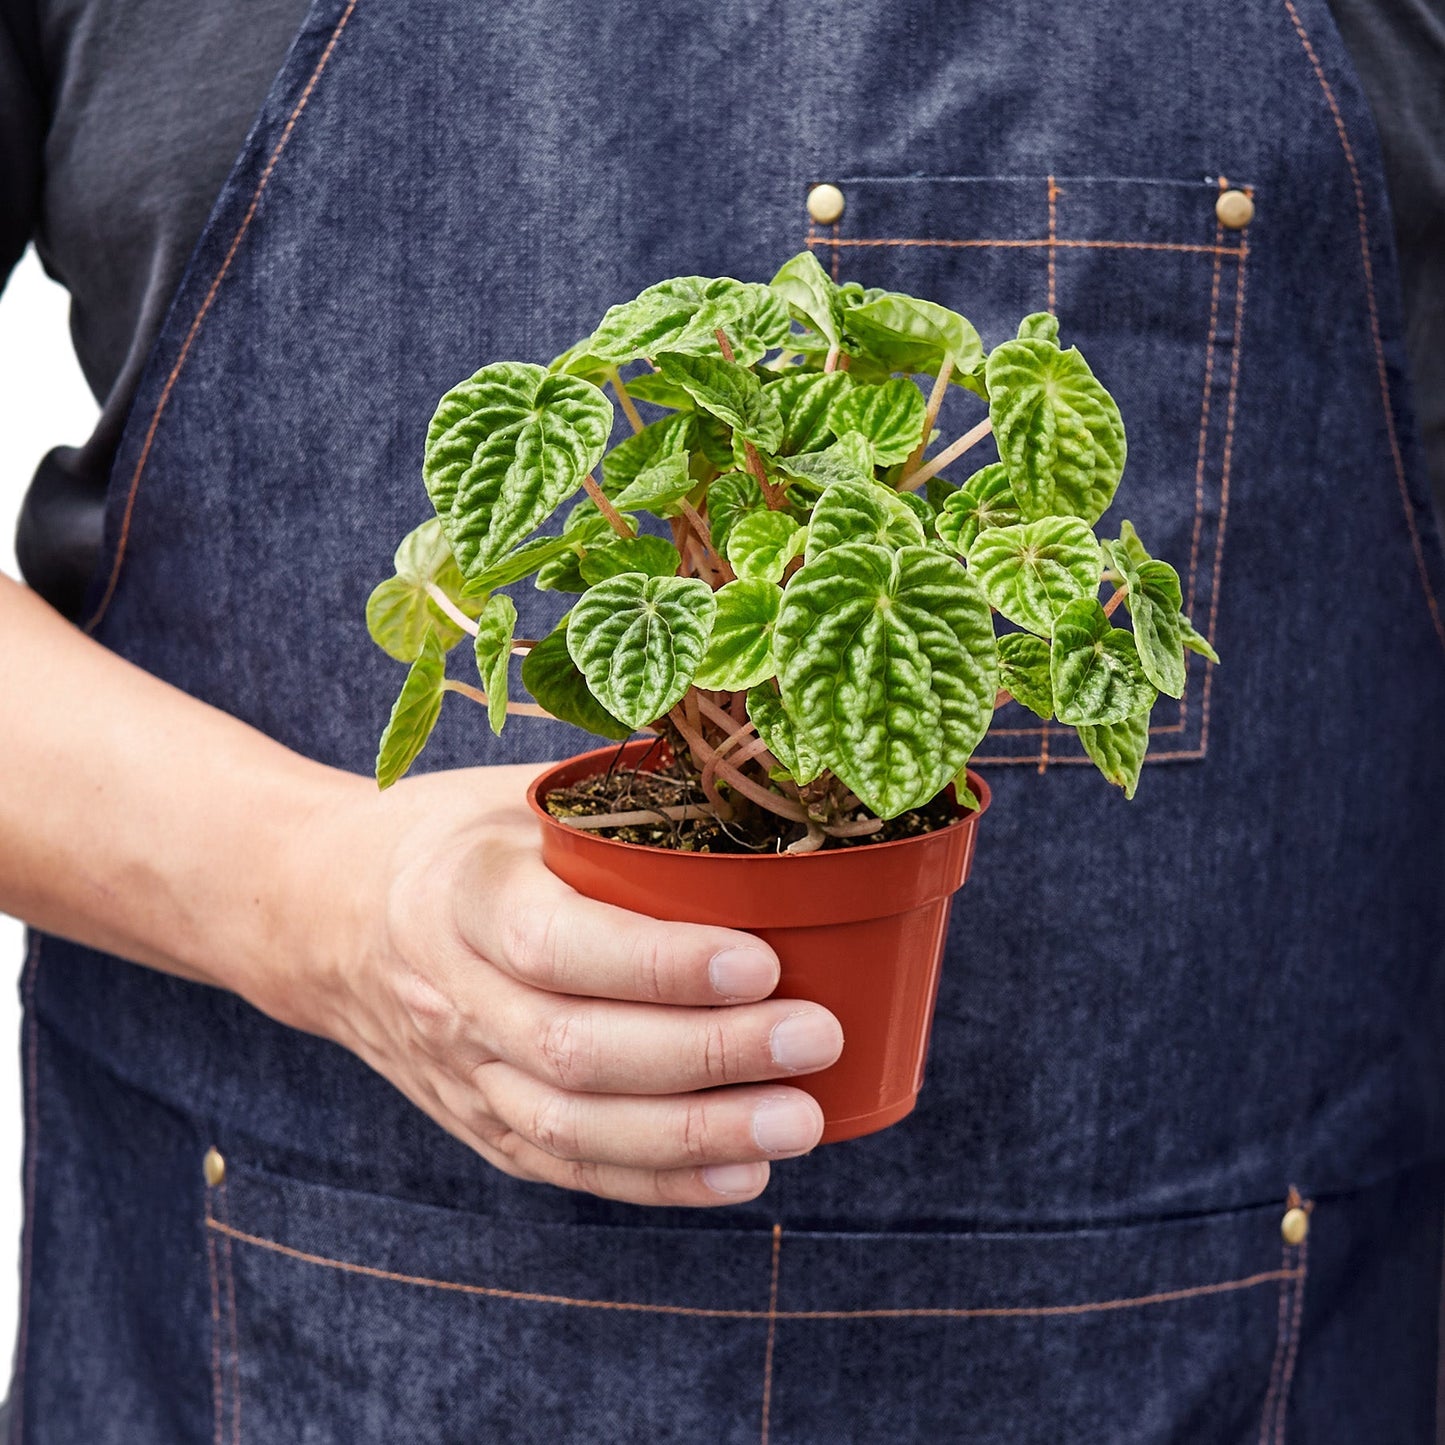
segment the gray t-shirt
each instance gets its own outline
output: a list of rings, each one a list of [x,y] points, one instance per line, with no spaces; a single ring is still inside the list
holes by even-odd
[[[103,410],[97,429],[80,447],[59,447],[46,457],[26,498],[16,548],[27,581],[68,615],[77,616],[97,551],[106,481],[140,371],[211,204],[307,8],[303,0],[257,0],[225,5],[158,0],[0,0],[0,282],[33,239],[45,266],[72,294],[72,335],[82,369]],[[1376,114],[1399,247],[1415,397],[1438,491],[1445,494],[1445,4],[1440,0],[1331,0],[1334,12]]]

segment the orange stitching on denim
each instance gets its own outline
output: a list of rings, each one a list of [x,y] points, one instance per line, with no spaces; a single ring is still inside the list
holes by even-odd
[[[1033,249],[1054,247],[1063,248],[1116,250],[1137,250],[1210,254],[1242,258],[1248,248],[1242,243],[1235,246],[1216,246],[1200,244],[1090,239],[950,239],[904,238],[839,238],[827,243],[837,247],[860,247],[883,248],[890,247],[989,248]]]
[[[775,1346],[782,1224],[776,1223],[773,1229],[768,1315],[768,1330],[765,1350],[760,1445],[769,1445],[774,1353]]]
[[[1282,1268],[1235,1279],[1129,1298],[1047,1306],[951,1308],[939,1307],[839,1310],[754,1310],[710,1308],[564,1296],[506,1289],[409,1275],[311,1253],[240,1230],[213,1217],[206,1218],[208,1227],[229,1238],[302,1262],[378,1280],[481,1297],[611,1311],[714,1319],[815,1321],[883,1319],[1042,1318],[1107,1312],[1170,1303],[1253,1288],[1296,1275],[1297,1271]]]
[[[833,223],[832,232],[832,251],[831,278],[836,285],[839,281],[840,265],[841,258],[839,247],[841,231],[841,221]]]
[[[232,1445],[240,1445],[241,1433],[241,1396],[239,1362],[238,1327],[235,1282],[231,1238],[227,1235],[224,1240],[224,1258],[230,1332],[232,1376]],[[222,1211],[229,1221],[229,1207],[227,1186],[223,1180],[219,1189]]]
[[[1445,624],[1430,580],[1412,504],[1396,427],[1380,326],[1370,250],[1370,233],[1363,185],[1346,125],[1332,88],[1292,0],[1283,1],[1312,67],[1334,122],[1347,164],[1353,188],[1370,329],[1390,451],[1416,566],[1437,636],[1445,648]]]
[[[1056,203],[1059,191],[1054,177],[1051,173],[1047,178],[1048,225],[1047,290],[1047,309],[1051,314],[1055,312],[1056,302],[1056,255],[1057,229],[1056,218],[1057,212]],[[1044,759],[1041,759],[1040,771],[1043,771]]]
[[[1307,1281],[1309,1240],[1307,1235],[1295,1249],[1297,1280],[1293,1287],[1294,1299],[1289,1334],[1289,1345],[1276,1402],[1276,1425],[1272,1445],[1285,1445],[1285,1437],[1289,1396],[1301,1338],[1304,1295]],[[1303,1206],[1308,1214],[1313,1212],[1313,1201],[1306,1201]],[[1298,1201],[1298,1192],[1291,1188],[1291,1199]]]
[[[1286,1348],[1289,1280],[1281,1278],[1277,1311],[1276,1344],[1270,1371],[1261,1422],[1259,1445],[1269,1445],[1268,1438],[1274,1403],[1277,1396]],[[1288,1267],[1290,1251],[1286,1244],[1282,1250],[1281,1269]]]
[[[206,1238],[211,1301],[212,1338],[211,1361],[214,1419],[213,1445],[223,1445],[223,1397],[224,1389],[221,1372],[220,1349],[220,1293],[216,1260],[215,1233],[207,1228]]]
[[[193,319],[152,415],[129,485],[115,556],[105,592],[94,613],[84,625],[85,632],[92,632],[103,618],[115,593],[127,548],[134,508],[141,480],[160,422],[195,340],[258,209],[261,198],[284,149],[358,2],[349,1],[280,136],[259,179],[248,208],[198,311]]]
[[[42,935],[37,932],[32,936],[22,987],[25,1022],[26,1124],[22,1274],[19,1307],[19,1329],[11,1398],[12,1420],[11,1441],[21,1442],[28,1343],[35,1222],[37,1161],[39,1141],[38,1064],[38,1021],[35,1010],[35,987],[42,951]]]

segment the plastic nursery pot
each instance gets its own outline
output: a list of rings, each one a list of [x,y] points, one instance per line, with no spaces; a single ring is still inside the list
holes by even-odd
[[[967,779],[981,806],[947,827],[907,839],[800,855],[687,853],[614,841],[553,819],[538,801],[551,791],[617,766],[658,766],[663,751],[649,738],[576,756],[547,770],[532,783],[527,799],[541,822],[543,860],[558,877],[589,897],[665,920],[718,925],[745,930],[769,942],[781,960],[781,979],[774,996],[814,1001],[830,1009],[842,1024],[846,1044],[834,1066],[792,1081],[816,1097],[826,1117],[822,1143],[845,1140],[883,1129],[910,1113],[921,1087],[951,901],[967,877],[975,847],[978,818],[990,803],[989,787],[971,771]]]

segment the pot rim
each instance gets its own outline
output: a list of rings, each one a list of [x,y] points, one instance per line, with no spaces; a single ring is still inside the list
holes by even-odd
[[[593,759],[606,759],[638,747],[653,747],[653,739],[639,738],[617,745],[587,751],[550,763],[527,787],[526,800],[533,814],[546,825],[563,831],[566,836],[587,838],[594,843],[651,857],[689,858],[701,861],[726,861],[731,865],[772,863],[787,857],[791,866],[835,860],[845,851],[850,856],[918,845],[948,835],[954,827],[977,820],[989,809],[992,789],[971,767],[967,771],[968,784],[980,802],[977,809],[961,813],[956,820],[945,827],[904,838],[875,843],[856,844],[846,850],[818,850],[811,853],[791,855],[783,853],[693,853],[603,837],[595,831],[572,828],[549,813],[540,803],[539,796],[545,784],[559,770]]]

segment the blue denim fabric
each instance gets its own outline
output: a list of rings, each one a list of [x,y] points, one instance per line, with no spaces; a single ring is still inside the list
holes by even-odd
[[[551,357],[644,283],[681,271],[763,277],[806,242],[842,274],[939,298],[970,315],[991,345],[1048,304],[1121,402],[1131,448],[1118,508],[1184,576],[1188,608],[1226,658],[1160,714],[1139,798],[1130,805],[1092,774],[1066,736],[1011,708],[979,756],[995,793],[973,877],[955,907],[926,1087],[915,1115],[890,1131],[781,1166],[762,1200],[721,1214],[638,1210],[499,1176],[338,1047],[284,1030],[233,998],[47,938],[27,975],[30,1210],[15,1438],[28,1442],[681,1441],[1341,1442],[1426,1440],[1433,1420],[1440,1250],[1445,797],[1436,722],[1445,709],[1440,553],[1404,394],[1394,260],[1371,124],[1322,0],[1176,6],[904,3],[577,5],[538,0],[497,7],[317,0],[202,238],[141,387],[113,481],[107,555],[90,600],[95,634],[121,654],[315,757],[364,772],[402,673],[367,640],[362,611],[400,533],[428,514],[417,459],[434,398],[484,360]],[[562,756],[587,741],[565,726],[514,721],[499,742],[460,704],[445,711],[427,766]],[[837,228],[811,228],[802,201],[815,180],[836,181],[848,202]],[[1225,185],[1251,189],[1258,213],[1243,232],[1221,228],[1213,204]],[[1313,1208],[1307,1241],[1284,1246],[1278,1224],[1292,1185]],[[521,588],[522,631],[539,636],[564,603]],[[214,1143],[231,1163],[224,1189],[203,1185],[200,1155]],[[960,394],[944,430],[972,417]]]

